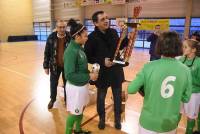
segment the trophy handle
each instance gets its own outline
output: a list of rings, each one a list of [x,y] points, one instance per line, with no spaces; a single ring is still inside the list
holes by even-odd
[[[116,50],[114,56],[113,60],[116,64],[115,60],[116,62],[116,58],[119,52],[121,44],[123,40],[126,36],[127,30],[128,30],[126,25],[124,25],[121,32],[120,37],[118,41]],[[120,63],[119,62],[119,64],[120,64]]]
[[[132,50],[134,47],[135,41],[137,36],[138,30],[138,25],[140,25],[140,24],[136,18],[138,18],[139,15],[142,9],[142,7],[140,6],[136,6],[138,7],[134,7],[133,13],[134,23],[132,23],[128,24],[132,27],[132,30],[129,37],[129,40],[127,49],[125,53],[125,62],[128,62],[132,54]]]

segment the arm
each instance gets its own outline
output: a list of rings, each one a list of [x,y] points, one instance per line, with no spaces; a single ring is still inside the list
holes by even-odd
[[[51,40],[50,37],[48,37],[45,48],[44,52],[44,56],[43,67],[45,69],[49,69],[50,53],[50,44],[51,46],[50,41]]]
[[[139,92],[140,88],[144,85],[144,73],[143,68],[136,76],[136,78],[129,84],[128,89],[128,93],[131,94],[135,94],[138,90]]]
[[[75,50],[69,50],[72,52],[68,53],[66,52],[68,51],[65,51],[64,56],[64,64],[65,78],[68,78],[66,79],[72,82],[81,83],[88,83],[89,79],[90,79],[89,75],[89,71],[87,72],[78,72],[76,71],[77,57],[78,59],[77,55],[78,56],[77,52],[73,51]]]
[[[192,79],[192,84],[196,86],[200,87],[200,64],[197,65],[198,69],[196,71],[195,75],[196,73],[196,75],[194,79]]]
[[[84,46],[84,50],[85,52],[89,63],[93,64],[96,63],[101,64],[99,65],[104,66],[105,60],[105,58],[103,57],[97,56],[95,55],[96,49],[95,51],[95,46],[97,42],[96,43],[94,38],[90,36],[88,40]]]
[[[148,42],[151,42],[152,41],[154,37],[153,38],[154,34],[151,34],[147,39]]]
[[[182,102],[187,103],[190,99],[190,97],[192,93],[192,79],[190,71],[188,69],[188,75],[187,79],[188,77],[186,84],[186,86],[184,87],[186,87],[183,93],[182,100]]]

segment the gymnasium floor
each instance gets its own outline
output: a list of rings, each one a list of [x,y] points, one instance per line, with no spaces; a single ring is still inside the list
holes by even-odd
[[[59,85],[58,90],[57,100],[53,109],[48,111],[47,106],[49,99],[49,77],[44,72],[42,67],[43,57],[43,53],[45,45],[45,42],[19,42],[17,43],[1,43],[0,46],[0,116],[0,134],[64,134],[65,126],[65,120],[66,114],[62,94],[62,81]],[[97,127],[98,122],[98,118],[96,115],[96,106],[94,105],[88,106],[85,111],[84,114],[83,128],[91,130],[93,134],[126,134],[124,133],[133,134],[137,134],[138,128],[138,120],[140,113],[142,105],[142,97],[138,94],[134,95],[129,95],[126,105],[122,126],[122,130],[118,131],[113,128],[113,112],[109,113],[109,116],[107,120],[107,125],[105,129],[100,131]],[[130,61],[130,65],[124,69],[125,71],[125,75],[127,80],[132,80],[143,65],[144,63],[148,62],[149,57],[148,50],[138,49],[134,49],[132,57]],[[107,96],[106,102],[107,106],[107,111],[111,111],[112,107],[111,92],[109,92]],[[182,119],[178,129],[178,134],[184,134],[186,121]]]

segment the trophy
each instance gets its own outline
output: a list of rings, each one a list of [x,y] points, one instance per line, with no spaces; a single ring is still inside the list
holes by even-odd
[[[138,20],[136,19],[139,15],[141,11],[142,7],[140,6],[136,6],[138,7],[134,7],[133,14],[133,16],[134,22],[128,23],[124,23],[124,26],[122,27],[122,31],[120,35],[119,42],[118,40],[117,48],[114,55],[113,62],[119,64],[126,65],[126,67],[129,63],[128,62],[130,58],[132,53],[132,49],[133,49],[137,34],[138,30],[139,29],[137,29],[140,24]],[[126,36],[128,29],[128,27],[133,29],[132,30],[129,34],[128,37],[129,38],[128,45],[124,50],[120,51],[120,47],[123,40]]]
[[[100,67],[101,66],[97,63],[93,63],[95,64],[92,64],[92,71],[91,72],[99,73]]]
[[[97,63],[93,63],[95,64],[89,64],[89,69],[91,73],[99,73],[100,67],[101,66]],[[90,85],[95,85],[96,81],[93,81],[91,80],[89,81]]]

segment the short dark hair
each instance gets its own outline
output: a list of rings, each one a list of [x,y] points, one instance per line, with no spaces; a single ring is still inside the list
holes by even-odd
[[[200,42],[200,32],[198,31],[194,31],[196,32],[192,33],[192,36],[196,36],[196,40]]]
[[[99,14],[103,14],[105,12],[103,11],[96,11],[92,16],[92,21],[94,22],[98,22],[98,16]]]
[[[77,23],[74,19],[70,19],[67,25],[68,26],[70,26],[70,33],[72,38],[75,39],[76,34],[77,35],[81,35],[81,33],[85,30],[87,30],[87,28],[80,23]]]
[[[172,31],[174,32],[165,32],[160,35],[157,41],[156,48],[156,54],[160,56],[173,57],[174,59],[174,57],[182,55],[182,43],[179,36],[176,32]]]

